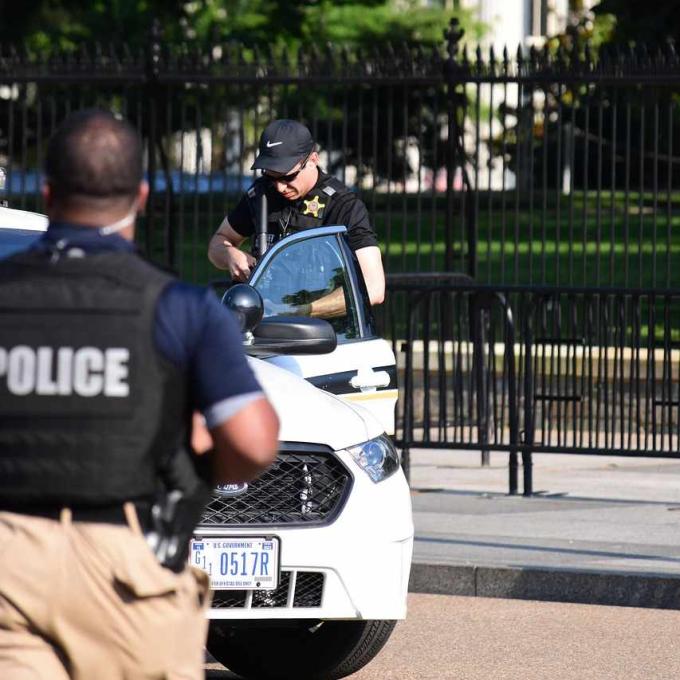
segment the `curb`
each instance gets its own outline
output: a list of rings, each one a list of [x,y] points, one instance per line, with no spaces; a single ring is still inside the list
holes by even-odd
[[[413,562],[411,570],[408,592],[557,602],[666,609],[680,610],[680,578],[653,574],[569,570],[420,563]]]

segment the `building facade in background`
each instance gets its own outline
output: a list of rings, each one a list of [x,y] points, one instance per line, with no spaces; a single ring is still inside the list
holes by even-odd
[[[541,46],[547,37],[564,31],[569,21],[578,14],[591,10],[600,0],[448,0],[451,8],[458,7],[474,11],[477,18],[489,27],[483,42],[487,46],[492,46],[499,53],[507,46],[509,50],[514,50],[520,44],[528,46],[532,45]]]

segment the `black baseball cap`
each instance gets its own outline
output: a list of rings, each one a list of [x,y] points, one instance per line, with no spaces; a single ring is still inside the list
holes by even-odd
[[[260,138],[258,156],[250,169],[261,169],[281,173],[285,173],[292,169],[296,164],[308,156],[314,150],[314,142],[311,134],[307,127],[297,121],[286,119],[279,119],[270,123],[263,132]]]

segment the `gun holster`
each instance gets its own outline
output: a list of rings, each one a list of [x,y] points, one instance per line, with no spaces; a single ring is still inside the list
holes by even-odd
[[[204,476],[197,474],[199,466],[186,455],[179,454],[175,457],[165,481],[165,487],[151,509],[151,529],[145,533],[147,542],[161,565],[175,572],[181,572],[187,563],[190,539],[206,505],[211,496],[211,486],[204,480]]]

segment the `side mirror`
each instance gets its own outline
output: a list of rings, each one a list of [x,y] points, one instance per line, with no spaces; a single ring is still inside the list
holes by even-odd
[[[230,309],[235,315],[239,323],[242,332],[247,333],[252,331],[262,319],[264,311],[264,307],[261,295],[256,289],[247,284],[237,284],[232,286],[227,290],[222,298],[222,303]]]
[[[246,353],[257,356],[265,356],[277,354],[323,354],[332,352],[337,347],[337,337],[333,328],[327,321],[315,318],[296,316],[275,316],[263,318],[264,306],[260,293],[253,287],[247,284],[235,284],[226,291],[222,298],[222,303],[230,309],[236,316],[242,331],[252,338],[244,347]]]
[[[276,316],[263,319],[253,331],[254,342],[245,349],[249,354],[256,355],[289,354],[323,354],[332,352],[337,347],[337,336],[332,326],[327,321],[315,318],[295,316]]]

